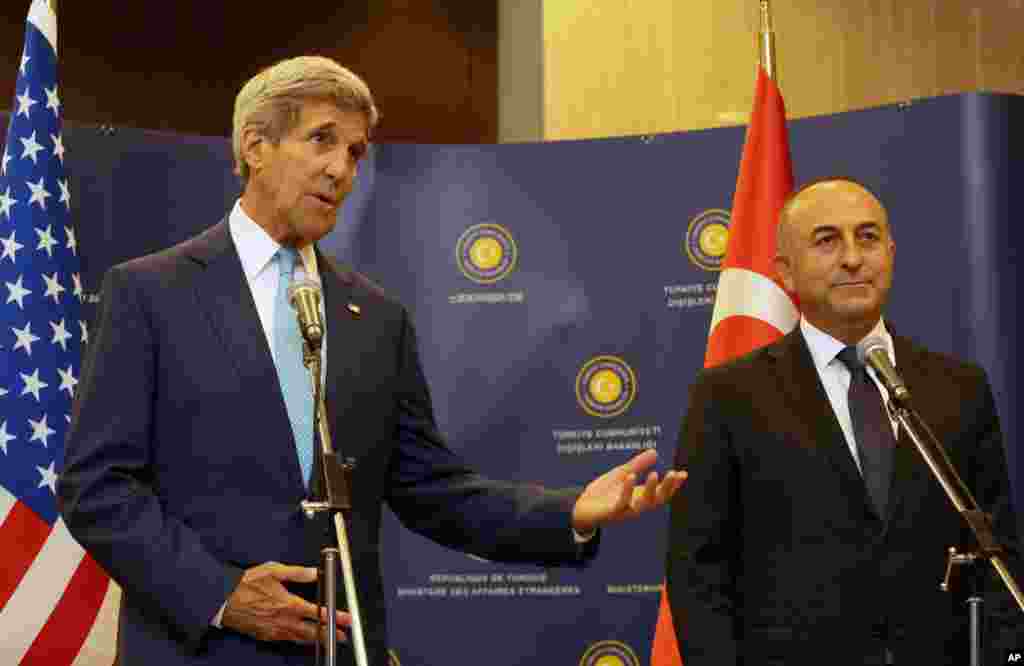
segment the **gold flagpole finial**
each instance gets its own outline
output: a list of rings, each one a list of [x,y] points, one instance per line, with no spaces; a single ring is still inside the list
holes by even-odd
[[[775,43],[770,4],[770,0],[760,0],[760,31],[758,40],[759,62],[769,77],[777,81],[777,72],[775,54]]]
[[[49,3],[55,15],[57,14],[58,8],[58,0],[49,0]]]

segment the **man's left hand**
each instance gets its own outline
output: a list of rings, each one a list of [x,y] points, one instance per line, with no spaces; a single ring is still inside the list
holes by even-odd
[[[660,481],[657,472],[650,471],[642,485],[638,485],[640,477],[657,461],[657,452],[652,449],[639,454],[626,463],[612,469],[590,482],[575,503],[572,516],[573,528],[581,534],[586,534],[605,524],[630,519],[644,512],[661,506],[668,502],[685,480],[687,473],[681,470],[671,470]]]

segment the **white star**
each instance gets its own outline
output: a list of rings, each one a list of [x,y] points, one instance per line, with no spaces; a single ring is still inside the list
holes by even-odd
[[[81,333],[81,341],[83,345],[87,344],[89,341],[89,337],[87,324],[84,320],[80,320],[79,322]]]
[[[55,495],[55,485],[58,479],[54,469],[55,463],[51,462],[48,468],[44,468],[36,465],[36,468],[41,475],[41,479],[37,487],[38,488],[49,487],[52,493]]]
[[[24,289],[23,284],[23,276],[19,276],[17,282],[13,283],[7,282],[5,283],[9,291],[9,295],[5,303],[9,303],[17,301],[19,309],[23,309],[23,303],[24,297],[32,293],[30,290]]]
[[[23,53],[22,55],[21,62],[19,68],[21,74],[24,75],[26,72],[26,67],[27,63],[31,60],[31,57]]]
[[[59,304],[60,294],[67,290],[59,283],[58,277],[58,273],[54,272],[51,277],[44,274],[42,276],[46,285],[46,290],[44,294],[44,298],[52,295],[55,304]]]
[[[2,170],[0,173],[5,176],[7,171],[7,166],[11,159],[12,159],[8,152],[7,146],[5,144],[2,160]]]
[[[60,102],[58,94],[58,87],[56,84],[52,90],[44,88],[48,100],[46,106],[46,108],[53,110],[55,117],[58,116],[59,106],[60,108]]]
[[[23,143],[24,149],[22,156],[22,158],[28,157],[32,160],[34,164],[38,163],[36,154],[45,148],[36,141],[36,132],[34,131],[28,139],[20,138],[18,139]]]
[[[77,255],[77,242],[73,227],[66,227],[65,228],[67,240],[66,243],[66,247],[71,250],[74,255]]]
[[[8,394],[8,392],[6,389],[0,388],[0,397],[4,396]]]
[[[7,451],[7,444],[10,442],[15,440],[16,438],[8,433],[6,428],[7,422],[3,420],[0,424],[0,450],[1,448],[6,455]]]
[[[50,136],[52,141],[54,145],[53,153],[63,164],[63,160],[65,151],[62,140],[62,135],[55,135],[51,134]]]
[[[61,370],[58,366],[57,371],[61,378],[61,383],[58,390],[67,390],[71,398],[74,394],[74,389],[78,382],[78,381],[72,374],[73,370],[71,365],[69,365],[66,372]]]
[[[39,242],[36,249],[47,251],[48,256],[52,258],[53,246],[59,244],[52,235],[52,225],[48,225],[45,230],[35,229],[34,230],[39,238]]]
[[[31,344],[41,339],[31,332],[31,322],[27,322],[24,329],[11,328],[17,339],[12,351],[15,351],[20,348],[25,349],[27,355],[31,356]]]
[[[46,206],[45,199],[53,195],[45,189],[44,179],[41,175],[39,183],[32,183],[30,180],[25,182],[32,192],[32,194],[28,203],[30,206],[33,203],[38,202],[42,210],[45,210]]]
[[[71,198],[69,187],[67,181],[58,179],[58,184],[61,191],[61,195],[59,201],[60,203],[64,203],[67,209],[70,210]]]
[[[28,87],[26,87],[25,91],[21,96],[17,96],[19,107],[16,115],[20,115],[24,114],[28,118],[31,107],[37,103],[29,94]]]
[[[22,396],[31,393],[39,403],[40,399],[39,393],[41,389],[48,387],[47,383],[41,381],[38,376],[39,372],[38,367],[32,375],[26,375],[23,373],[19,373],[25,384],[25,386],[21,394]]]
[[[10,196],[10,187],[7,187],[5,192],[0,197],[0,213],[6,216],[9,221],[10,219],[10,208],[18,201]]]
[[[63,318],[59,323],[53,322],[49,322],[53,331],[54,336],[50,343],[54,344],[59,344],[65,352],[67,349],[67,341],[73,336],[66,330],[65,321]]]
[[[78,297],[78,298],[81,303],[84,299],[84,295],[82,281],[79,273],[74,273],[72,276],[74,285],[73,292],[74,296]],[[83,342],[87,341],[87,334],[83,341]]]
[[[24,246],[15,240],[15,231],[12,231],[10,237],[5,239],[0,236],[0,244],[2,244],[4,249],[2,254],[0,254],[0,262],[4,258],[9,257],[14,264],[16,252],[24,247]]]
[[[38,421],[35,421],[30,418],[28,420],[33,430],[33,434],[29,441],[41,441],[45,447],[48,447],[48,437],[57,433],[47,425],[47,415],[44,414],[42,418]]]

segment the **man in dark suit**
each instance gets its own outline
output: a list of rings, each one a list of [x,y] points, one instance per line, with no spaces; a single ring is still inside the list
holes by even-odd
[[[381,507],[385,501],[406,526],[443,544],[493,560],[580,565],[595,554],[597,527],[664,504],[682,482],[682,474],[648,472],[656,456],[644,453],[578,490],[557,491],[481,478],[448,449],[435,426],[428,389],[418,359],[415,334],[405,309],[361,276],[318,255],[313,244],[333,228],[378,115],[369,90],[357,76],[324,57],[286,60],[258,74],[241,89],[235,105],[233,145],[244,194],[223,222],[171,249],[114,267],[105,277],[99,321],[84,366],[58,490],[62,514],[71,532],[123,588],[118,646],[123,664],[225,664],[253,666],[309,663],[318,615],[309,598],[325,529],[299,512],[313,471],[312,400],[298,345],[298,328],[284,296],[298,266],[321,281],[324,295],[326,396],[336,448],[355,461],[349,534],[370,664],[387,664],[384,596],[379,564]],[[345,626],[351,619],[343,612],[331,620]]]
[[[870,335],[880,336],[914,397],[914,404],[945,447],[982,508],[994,514],[997,535],[1008,545],[1017,546],[1003,446],[992,394],[983,371],[890,333],[881,315],[892,281],[895,248],[884,207],[864,186],[846,179],[830,179],[809,184],[789,198],[780,217],[776,266],[787,289],[798,297],[803,316],[798,327],[777,342],[700,374],[692,390],[675,461],[691,473],[687,487],[673,499],[667,571],[669,599],[685,666],[740,664],[959,664],[965,661],[963,601],[941,591],[948,547],[971,545],[961,520],[913,446],[884,411],[885,388],[843,351]],[[986,609],[993,617],[989,639],[1010,648],[1020,632],[1021,615],[987,569]]]

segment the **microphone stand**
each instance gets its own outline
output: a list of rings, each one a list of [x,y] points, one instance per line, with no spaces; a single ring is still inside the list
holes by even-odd
[[[993,529],[991,516],[980,508],[970,491],[962,480],[944,448],[918,413],[906,400],[893,397],[890,401],[889,409],[904,431],[909,436],[957,511],[963,518],[974,534],[978,545],[976,550],[965,554],[958,554],[955,548],[950,547],[945,580],[940,587],[944,591],[949,591],[949,582],[955,566],[974,565],[980,560],[987,560],[996,571],[1020,609],[1024,612],[1024,595],[1010,572],[1004,559],[1005,549],[997,542]],[[983,602],[981,584],[976,582],[967,601],[970,616],[971,666],[980,666],[982,662],[981,637],[981,606]]]
[[[351,500],[350,483],[353,465],[342,462],[333,448],[321,379],[321,347],[322,327],[317,327],[313,333],[299,322],[304,339],[303,361],[310,373],[315,407],[314,420],[321,447],[315,452],[321,464],[319,484],[309,483],[314,490],[309,500],[300,503],[307,518],[312,520],[322,512],[333,517],[338,548],[326,547],[321,551],[320,572],[318,579],[318,608],[326,605],[328,618],[324,632],[316,650],[316,663],[320,665],[322,648],[327,666],[337,666],[337,629],[336,622],[337,600],[336,570],[340,560],[348,608],[352,621],[350,634],[357,666],[368,666],[361,614],[358,601],[350,547],[346,526],[346,517],[351,517]]]

